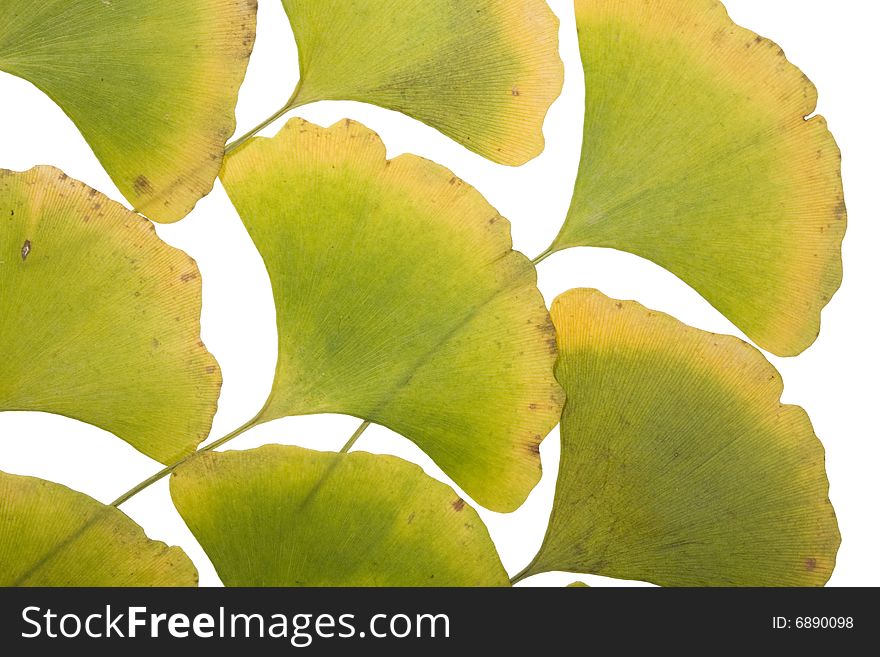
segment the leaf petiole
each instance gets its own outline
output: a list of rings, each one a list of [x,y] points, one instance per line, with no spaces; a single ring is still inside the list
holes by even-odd
[[[177,468],[203,452],[213,451],[224,444],[244,433],[255,426],[260,422],[260,415],[225,436],[211,443],[173,464],[168,466],[137,485],[112,502],[110,506],[118,507],[129,500],[133,497],[170,474]]]
[[[362,424],[358,428],[345,445],[341,448],[340,453],[348,453],[353,447],[356,442],[366,429],[370,426],[371,422],[365,419]]]
[[[543,252],[531,260],[532,264],[536,266],[555,252],[554,246],[549,247]]]
[[[531,564],[525,568],[514,576],[510,578],[510,582],[512,586],[532,575],[529,571]]]
[[[290,105],[285,105],[284,107],[252,129],[240,137],[229,143],[226,147],[225,154],[229,155],[243,145],[247,141],[268,126],[280,118],[285,114],[292,109]]]
[[[259,414],[255,418],[223,437],[211,443],[173,464],[166,467],[140,483],[122,495],[109,505],[117,508],[147,488],[169,475],[176,469],[201,453],[212,451],[241,435],[261,422]],[[359,438],[370,425],[370,421],[366,420],[362,423],[340,451],[340,453],[347,453],[354,445]]]
[[[225,149],[225,155],[228,156],[261,131],[301,104],[297,101],[301,84],[298,84],[294,92],[289,100],[283,107],[261,123],[227,145]]]

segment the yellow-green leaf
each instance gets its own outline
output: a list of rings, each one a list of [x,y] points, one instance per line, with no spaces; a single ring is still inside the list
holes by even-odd
[[[559,334],[560,357],[556,372],[569,397],[561,423],[562,451],[555,503],[544,545],[526,574],[555,570],[581,572],[676,586],[734,585],[757,586],[823,585],[832,572],[840,539],[828,492],[823,449],[803,409],[779,403],[783,386],[778,373],[757,350],[734,338],[702,332],[632,302],[614,301],[593,290],[573,290],[556,299],[551,312]]]
[[[112,432],[146,454],[168,464],[192,451],[209,433],[221,384],[219,368],[200,340],[201,280],[196,264],[188,256],[159,240],[151,223],[52,167],[39,167],[24,173],[0,171],[0,411],[47,411],[85,421]]]
[[[289,105],[293,107],[320,100],[357,100],[403,112],[433,127],[477,153],[502,164],[519,165],[538,155],[544,148],[542,125],[547,111],[562,89],[563,70],[558,51],[558,20],[543,0],[422,0],[416,3],[411,0],[282,0],[298,42],[301,82]]]
[[[846,222],[838,149],[822,117],[807,118],[816,110],[816,89],[775,44],[733,23],[718,0],[576,0],[576,12],[586,76],[586,115],[581,166],[570,214],[552,250],[581,246],[611,247],[635,253],[661,265],[687,282],[759,345],[779,355],[795,355],[810,345],[819,332],[820,312],[841,283],[841,244]]]
[[[558,421],[562,396],[552,372],[556,349],[554,330],[536,283],[536,270],[522,254],[511,250],[509,224],[472,188],[441,166],[408,154],[388,161],[378,135],[349,120],[326,130],[295,118],[273,139],[256,138],[228,158],[220,177],[263,257],[273,285],[279,334],[279,357],[274,386],[259,421],[312,413],[345,413],[382,424],[413,440],[478,502],[494,510],[509,511],[519,506],[540,478],[539,443]]]
[[[364,453],[338,454],[274,445],[243,452],[205,453],[185,464],[172,475],[171,492],[175,505],[211,559],[224,583],[230,586],[506,586],[510,583],[487,531],[478,515],[449,487],[427,476],[420,468],[397,458]]]
[[[0,5],[0,69],[32,82],[57,103],[74,122],[118,188],[137,210],[157,221],[175,221],[186,215],[212,188],[222,162],[224,145],[235,129],[235,104],[255,36],[256,0],[39,0],[4,0]]]
[[[52,482],[0,472],[0,586],[102,587],[107,586],[196,586],[198,575],[191,561],[181,549],[148,539],[141,528],[118,509],[104,505],[83,494]]]

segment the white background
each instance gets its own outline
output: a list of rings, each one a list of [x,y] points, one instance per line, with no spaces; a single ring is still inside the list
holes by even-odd
[[[819,112],[825,115],[842,149],[850,227],[844,246],[845,284],[824,313],[821,337],[811,349],[796,359],[770,358],[787,383],[783,401],[806,407],[826,448],[832,498],[844,537],[831,585],[880,585],[878,509],[880,443],[877,428],[878,308],[878,179],[877,66],[880,57],[875,30],[880,16],[877,3],[864,0],[727,0],[734,20],[779,43],[820,89]],[[392,112],[356,103],[318,103],[293,113],[325,126],[349,116],[380,132],[392,157],[407,150],[441,163],[478,188],[512,223],[515,247],[532,257],[543,250],[557,233],[569,204],[579,157],[583,104],[583,83],[571,0],[548,2],[562,20],[561,49],[567,72],[564,93],[551,110],[546,124],[547,152],[518,170],[492,164],[418,122]],[[161,237],[197,258],[204,278],[203,340],[222,364],[224,385],[212,438],[220,437],[252,417],[261,408],[271,384],[277,351],[270,281],[259,257],[220,184],[182,223],[158,227]],[[106,432],[68,419],[44,414],[0,413],[0,469],[58,481],[107,503],[158,469],[157,464]],[[596,287],[612,297],[637,300],[703,329],[745,337],[688,286],[655,265],[629,254],[585,248],[560,253],[539,265],[540,286],[548,301],[571,287]],[[71,122],[52,102],[28,83],[0,73],[0,167],[21,171],[37,164],[51,164],[124,203]],[[295,45],[279,0],[262,0],[257,44],[237,109],[241,133],[282,107],[296,82]],[[531,560],[541,541],[552,499],[559,451],[558,429],[541,446],[546,476],[524,506],[512,516],[481,511],[511,574]],[[166,482],[160,482],[122,507],[154,538],[182,546],[198,566],[203,585],[220,584],[213,567],[173,509]],[[238,450],[274,441],[336,451],[360,423],[348,417],[316,416],[281,420],[256,429],[228,445]],[[380,426],[372,426],[358,442],[357,449],[396,454],[422,464],[430,474],[445,481],[445,476],[412,444]],[[547,573],[524,584],[567,584],[572,575]],[[584,576],[591,585],[614,585],[620,582]],[[273,135],[282,124],[276,123],[262,134]]]

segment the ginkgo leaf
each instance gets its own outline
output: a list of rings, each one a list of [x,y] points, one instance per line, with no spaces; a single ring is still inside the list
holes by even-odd
[[[211,190],[221,165],[225,143],[235,130],[234,108],[255,37],[256,0],[95,0],[72,2],[68,0],[4,0],[0,5],[0,69],[32,82],[58,104],[77,126],[116,185],[136,209],[156,221],[175,221],[185,216],[199,199]]]
[[[382,424],[413,440],[480,504],[502,512],[517,508],[540,478],[539,443],[558,421],[562,393],[552,374],[556,351],[554,330],[536,283],[535,267],[521,254],[511,250],[510,225],[474,190],[443,167],[408,154],[388,161],[378,135],[349,120],[325,129],[294,118],[274,139],[254,139],[228,158],[220,177],[268,268],[277,308],[279,356],[274,387],[258,421],[311,413],[345,413]]]
[[[173,472],[171,483],[172,501],[214,564],[222,581],[229,586],[509,586],[508,578],[481,518],[449,487],[427,476],[419,467],[398,458],[365,453],[343,454],[317,452],[301,448],[274,445],[244,452],[204,453]]]
[[[559,477],[549,528],[542,549],[523,575],[556,570],[588,573],[676,586],[736,585],[757,586],[821,585],[831,576],[840,539],[828,492],[823,449],[803,409],[779,403],[783,386],[778,373],[757,350],[734,338],[702,332],[632,302],[616,302],[592,290],[573,290],[556,299],[551,312],[558,331],[560,352],[557,374],[568,396],[561,426],[562,443]]]
[[[0,395],[0,411],[46,411],[71,417],[105,428],[156,460],[170,464],[193,450],[209,433],[219,394],[220,370],[200,340],[201,277],[192,259],[158,239],[152,223],[51,167],[38,167],[22,174],[0,170]]]
[[[841,244],[846,222],[838,149],[821,116],[805,119],[816,109],[817,91],[775,44],[733,23],[717,0],[576,0],[576,12],[586,76],[586,115],[581,165],[569,217],[550,251],[576,246],[612,247],[643,256],[671,271],[693,287],[759,345],[779,355],[795,355],[810,345],[819,332],[820,312],[841,283]]]
[[[142,528],[120,511],[64,486],[44,480],[0,472],[0,586],[102,587],[107,586],[196,586],[198,575],[192,563],[182,550],[147,538]]]
[[[564,71],[558,51],[558,20],[543,0],[420,0],[390,0],[379,3],[372,0],[282,0],[298,44],[301,81],[289,104],[290,108],[321,100],[357,100],[400,111],[433,127],[475,152],[501,164],[520,165],[538,155],[544,148],[542,125],[548,109],[561,92]]]

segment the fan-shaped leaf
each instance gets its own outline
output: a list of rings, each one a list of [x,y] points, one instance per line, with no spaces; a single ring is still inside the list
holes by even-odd
[[[841,186],[839,151],[821,116],[803,120],[816,109],[816,90],[798,69],[788,63],[778,46],[733,23],[717,0],[577,0],[576,6],[587,92],[582,162],[571,211],[552,250],[581,245],[619,248],[643,256],[672,271],[691,285],[759,345],[780,355],[795,355],[810,345],[818,334],[820,312],[841,282],[840,250],[846,215]]]
[[[551,373],[555,355],[555,333],[536,283],[536,270],[523,255],[511,250],[509,225],[476,191],[439,165],[407,154],[386,162],[384,147],[376,134],[349,120],[326,130],[295,118],[274,139],[255,139],[227,159],[221,178],[266,263],[274,290],[279,334],[279,360],[274,387],[260,421],[291,415],[325,412],[346,413],[383,424],[416,442],[479,503],[503,512],[517,508],[540,478],[539,443],[558,421],[562,394]]]
[[[301,81],[290,106],[322,100],[358,100],[401,111],[437,129],[477,153],[502,164],[520,165],[543,151],[542,123],[549,107],[562,90],[563,70],[558,51],[558,20],[543,0],[470,0],[466,3],[455,0],[390,0],[379,3],[369,0],[282,0],[293,27],[299,49]]]
[[[151,457],[170,464],[195,448],[207,436],[216,407],[220,384],[220,369],[199,339],[201,280],[196,264],[189,257],[159,240],[151,223],[53,168],[38,167],[23,174],[0,170],[0,406],[2,410],[54,412],[91,423],[112,432]]]
[[[553,304],[552,315],[559,332],[560,355],[557,373],[569,396],[562,420],[562,454],[555,503],[545,543],[527,573],[563,570],[650,581],[662,585],[822,585],[832,572],[840,537],[828,495],[823,450],[803,409],[778,403],[783,386],[777,372],[758,351],[736,339],[702,332],[631,302],[617,302],[589,289],[566,292]]]
[[[478,515],[451,488],[428,477],[419,467],[396,458],[363,453],[339,454],[316,452],[296,447],[268,446],[245,452],[204,453],[178,469],[172,477],[171,490],[175,505],[210,557],[225,585],[236,586],[503,586],[510,584],[490,538]]]
[[[255,36],[256,0],[94,0],[74,2],[67,0],[4,0],[0,5],[0,69],[30,81],[52,98],[73,120],[121,192],[137,210],[157,221],[175,221],[186,215],[201,197],[210,192],[220,167],[225,143],[235,130],[234,107]]]
[[[192,563],[181,549],[148,539],[140,527],[120,511],[61,485],[38,479],[0,473],[0,586],[196,586],[198,575]]]

